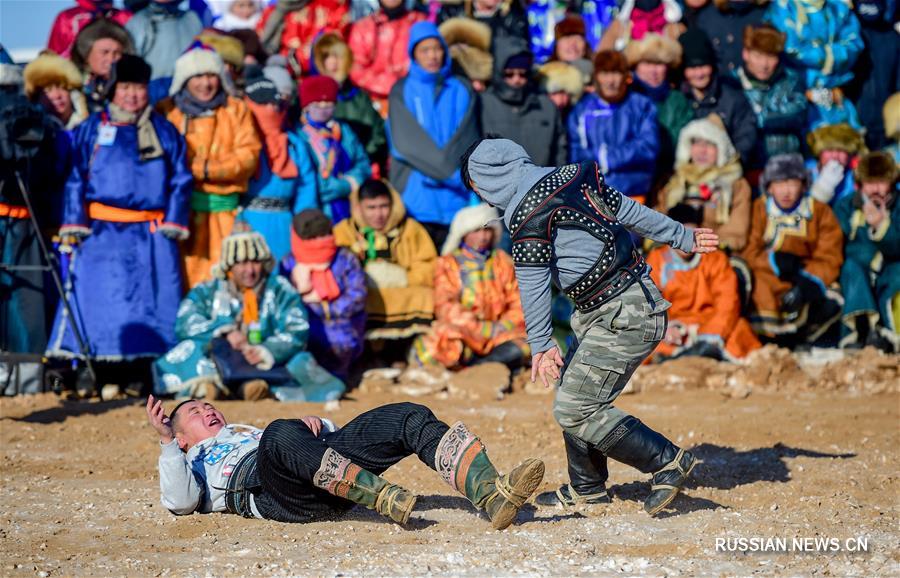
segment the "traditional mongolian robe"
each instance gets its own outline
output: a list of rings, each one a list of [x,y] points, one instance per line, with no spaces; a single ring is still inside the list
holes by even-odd
[[[183,290],[178,242],[173,237],[187,230],[191,177],[185,163],[186,144],[174,127],[158,114],[150,112],[148,121],[158,138],[160,149],[142,161],[138,125],[113,123],[105,112],[93,115],[76,129],[74,135],[73,166],[65,188],[62,235],[78,235],[84,239],[72,253],[67,292],[81,331],[94,358],[113,361],[159,356],[175,343],[174,329],[177,307]],[[50,355],[67,356],[80,355],[71,327],[73,321],[60,306],[48,348]]]
[[[513,262],[508,254],[498,249],[484,255],[466,247],[462,247],[438,259],[435,272],[435,321],[430,332],[417,338],[414,344],[414,355],[422,364],[437,363],[452,368],[466,365],[476,358],[486,356],[499,345],[511,341],[515,342],[526,357],[529,352],[525,324]]]

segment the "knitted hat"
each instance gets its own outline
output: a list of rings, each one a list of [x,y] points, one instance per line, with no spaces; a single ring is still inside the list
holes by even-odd
[[[682,57],[682,46],[676,41],[668,37],[651,32],[646,34],[639,40],[631,40],[627,45],[624,51],[629,66],[633,68],[640,62],[662,63],[672,68],[678,67]]]
[[[786,35],[770,24],[765,23],[754,25],[748,25],[744,28],[743,47],[748,50],[752,50],[776,56],[780,55],[783,51],[786,37]]]
[[[262,68],[256,65],[246,66],[244,73],[244,79],[245,83],[244,92],[249,99],[258,104],[277,104],[281,99],[279,93],[275,84],[270,80],[264,76]]]
[[[717,148],[716,166],[721,168],[736,156],[737,152],[719,116],[715,114],[711,114],[705,118],[693,120],[683,127],[679,135],[676,150],[676,167],[689,164],[691,160],[690,149],[691,142],[696,139],[704,140],[715,144]]]
[[[554,36],[555,40],[568,36],[579,36],[586,37],[586,29],[584,21],[580,16],[569,14],[562,20],[556,24],[554,31]]]
[[[491,80],[493,73],[493,59],[490,50],[492,36],[490,27],[479,21],[463,17],[455,17],[445,21],[439,26],[439,31],[449,49],[450,57],[469,80],[487,82]]]
[[[190,78],[203,74],[217,74],[225,85],[225,76],[224,63],[221,57],[214,49],[199,42],[195,42],[176,60],[174,73],[169,93],[172,97],[181,90]]]
[[[320,74],[326,74],[325,69],[325,61],[328,56],[335,56],[339,59],[340,67],[335,76],[332,77],[340,84],[344,82],[348,77],[353,63],[353,56],[346,41],[338,34],[333,32],[329,32],[321,35],[312,47],[313,61],[316,71]]]
[[[293,101],[297,93],[297,85],[287,67],[288,65],[287,60],[284,56],[279,54],[270,56],[266,61],[266,65],[263,69],[263,75],[274,83],[283,99],[287,101]]]
[[[238,39],[220,32],[214,29],[207,29],[195,37],[195,40],[215,50],[221,57],[224,62],[231,65],[234,70],[242,70],[245,52],[242,42]]]
[[[883,108],[883,117],[886,135],[889,139],[900,140],[900,92],[896,92],[885,101]]]
[[[780,181],[792,179],[797,179],[802,182],[805,189],[809,180],[809,175],[804,163],[803,157],[798,153],[790,153],[777,155],[770,157],[760,178],[759,186],[761,191],[766,193],[770,184],[776,181]]]
[[[865,151],[865,145],[862,135],[848,124],[841,123],[833,125],[822,125],[815,130],[807,134],[807,143],[813,155],[817,157],[825,150],[837,150],[846,152],[852,155]]]
[[[695,27],[689,29],[683,34],[678,39],[683,51],[683,57],[682,64],[684,68],[708,65],[714,65],[716,61],[715,51],[707,35],[700,29]]]
[[[315,102],[336,102],[339,87],[336,81],[332,77],[321,75],[308,77],[302,84],[300,94],[300,104],[302,109]]]
[[[114,21],[100,16],[81,30],[76,37],[71,54],[71,61],[82,71],[87,71],[87,60],[94,43],[101,39],[108,38],[117,41],[123,48],[123,53],[134,53],[133,41],[126,29]]]
[[[464,237],[469,233],[488,227],[494,229],[494,247],[500,240],[502,231],[497,210],[486,203],[467,207],[457,211],[451,224],[449,232],[441,251],[442,256],[449,254],[459,247]]]
[[[875,181],[881,182],[886,181],[892,184],[898,179],[898,170],[897,165],[891,154],[883,151],[878,151],[867,154],[860,158],[859,162],[855,170],[855,176],[857,183],[861,183]]]
[[[219,263],[212,267],[212,276],[224,279],[235,264],[246,262],[262,262],[266,273],[272,272],[275,262],[270,250],[263,236],[258,232],[246,230],[236,230],[223,240]]]
[[[27,65],[24,70],[25,95],[30,99],[36,99],[44,88],[55,86],[61,86],[67,90],[81,89],[83,83],[82,76],[75,65],[70,61],[50,51],[45,51]]]
[[[622,52],[611,50],[601,50],[594,56],[594,74],[605,72],[619,72],[627,76],[630,72],[627,61]]]
[[[584,84],[581,73],[578,69],[566,63],[559,61],[549,62],[540,67],[538,74],[538,80],[542,89],[549,94],[561,91],[568,93],[573,103],[577,102],[582,96],[584,89]]]
[[[292,224],[294,232],[303,240],[332,235],[332,222],[325,213],[317,209],[306,209],[295,215],[294,215]]]

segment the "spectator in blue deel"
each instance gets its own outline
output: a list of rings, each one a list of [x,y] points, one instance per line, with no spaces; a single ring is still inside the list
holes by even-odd
[[[420,21],[411,28],[408,49],[411,60],[409,74],[395,84],[389,95],[389,114],[387,126],[390,148],[390,180],[400,193],[409,215],[423,225],[437,246],[442,246],[455,213],[473,201],[473,197],[460,179],[459,158],[479,135],[476,94],[467,82],[451,74],[451,61],[448,48],[434,24]]]

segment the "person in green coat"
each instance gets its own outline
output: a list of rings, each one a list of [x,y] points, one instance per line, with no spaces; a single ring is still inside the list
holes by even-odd
[[[845,257],[840,276],[840,282],[845,301],[842,319],[845,331],[841,343],[842,347],[857,348],[872,345],[888,352],[900,350],[900,205],[897,201],[898,168],[890,154],[883,152],[875,152],[862,157],[856,169],[857,191],[838,200],[834,209],[846,240]]]

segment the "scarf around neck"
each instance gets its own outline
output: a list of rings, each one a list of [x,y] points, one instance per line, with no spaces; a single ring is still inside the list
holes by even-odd
[[[324,236],[312,239],[301,239],[292,228],[291,233],[291,253],[297,263],[310,266],[311,283],[318,296],[324,301],[332,301],[340,296],[340,288],[330,267],[338,249],[333,235]]]
[[[226,104],[227,100],[227,94],[224,89],[220,89],[219,91],[211,100],[204,102],[199,101],[192,96],[185,87],[180,90],[174,97],[175,104],[186,116],[195,117],[204,116],[212,114],[214,110]]]
[[[666,196],[666,208],[669,209],[685,200],[702,200],[704,204],[711,202],[716,203],[716,223],[723,224],[729,220],[732,201],[734,183],[742,177],[742,169],[740,164],[739,157],[735,156],[722,167],[700,167],[692,163],[688,163],[678,166],[671,180]]]
[[[135,125],[137,132],[137,141],[139,158],[142,162],[161,157],[163,153],[163,149],[155,128],[151,120],[152,107],[148,105],[139,113],[132,113],[124,110],[111,102],[108,107],[110,120],[114,123]]]
[[[338,176],[349,168],[349,159],[341,143],[342,136],[340,122],[331,121],[323,125],[311,121],[306,113],[304,114],[302,130],[308,138],[309,144],[315,155],[320,176],[324,179],[334,176]]]

